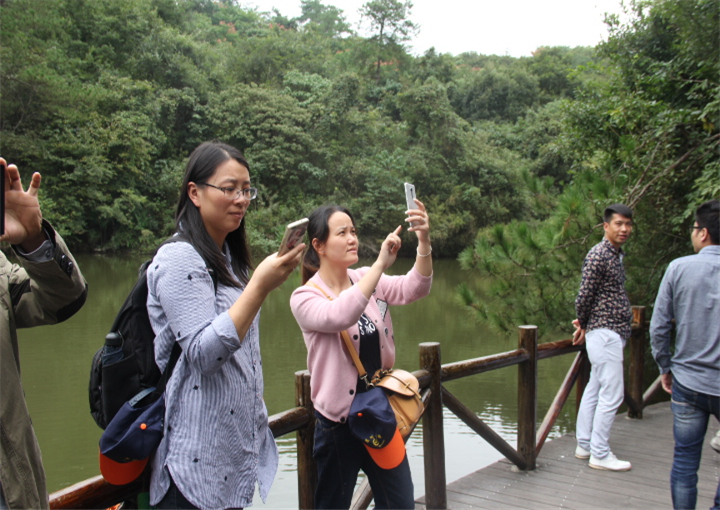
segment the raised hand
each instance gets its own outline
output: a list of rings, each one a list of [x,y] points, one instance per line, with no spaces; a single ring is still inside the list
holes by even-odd
[[[305,243],[301,243],[280,257],[275,253],[265,258],[256,268],[253,273],[252,279],[256,280],[257,284],[267,293],[281,285],[289,276],[299,263],[302,257],[302,253],[305,247]]]
[[[412,222],[412,226],[407,230],[411,232],[415,232],[418,237],[419,242],[426,243],[430,243],[429,235],[430,227],[429,218],[424,204],[416,198],[414,201],[418,207],[417,209],[411,209],[405,212],[408,215],[405,222]]]
[[[0,241],[6,241],[12,244],[19,245],[26,251],[33,251],[46,239],[42,229],[42,216],[39,205],[38,196],[41,180],[40,174],[36,172],[32,175],[31,182],[26,191],[23,189],[17,165],[7,165],[4,159],[0,157],[0,167],[4,170],[5,188],[5,234],[0,237]]]
[[[383,271],[390,267],[395,261],[402,242],[399,236],[403,226],[398,226],[393,232],[388,235],[381,245],[380,252],[376,261],[381,264]]]

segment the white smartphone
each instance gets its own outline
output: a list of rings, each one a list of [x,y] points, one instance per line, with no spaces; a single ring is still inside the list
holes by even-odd
[[[417,204],[415,204],[414,200],[416,197],[415,190],[415,186],[410,183],[404,183],[405,194],[407,209],[417,209]],[[412,221],[408,223],[411,227],[414,226]]]
[[[282,256],[295,247],[300,242],[306,231],[309,221],[307,217],[287,225],[278,253],[278,256]]]

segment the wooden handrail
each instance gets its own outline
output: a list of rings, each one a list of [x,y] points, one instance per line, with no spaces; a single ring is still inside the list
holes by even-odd
[[[650,400],[662,387],[662,376],[658,376],[645,392],[643,395],[643,401],[642,403],[643,407],[647,406]]]
[[[291,432],[293,432],[309,424],[313,417],[307,408],[303,407],[298,407],[269,416],[268,423],[269,427],[275,438],[280,437]]]
[[[120,486],[110,484],[100,475],[98,475],[51,494],[49,500],[50,509],[75,508],[73,509],[82,509],[107,508],[136,495],[149,485],[146,474],[133,483]],[[275,414],[269,417],[269,427],[275,438],[297,430],[307,425],[312,418],[308,410],[301,406]]]
[[[88,479],[56,492],[50,495],[49,503],[50,509],[60,509],[64,508],[75,509],[86,509],[107,508],[135,496],[142,491],[145,480],[141,478],[131,484],[120,486],[110,485],[100,474],[98,476]]]
[[[536,454],[538,456],[551,430],[570,394],[580,372],[582,364],[586,362],[586,354],[581,350],[577,355],[570,368],[544,419],[537,432],[536,449]]]
[[[572,345],[572,339],[568,339],[559,341],[543,343],[538,345],[538,360],[546,359],[574,352],[579,352],[585,350],[583,345]]]
[[[528,353],[520,349],[512,351],[456,362],[446,364],[442,366],[441,374],[442,382],[445,382],[486,372],[519,364],[528,360]]]
[[[520,469],[525,470],[527,467],[525,460],[519,455],[515,449],[511,446],[489,426],[484,422],[471,410],[444,387],[442,388],[443,404],[450,410],[468,426],[492,446]]]
[[[426,410],[423,420],[423,444],[425,467],[426,508],[446,508],[445,461],[443,433],[442,406],[446,407],[507,458],[521,469],[534,469],[535,461],[574,386],[578,387],[578,403],[588,376],[589,364],[583,345],[575,346],[570,339],[537,345],[537,327],[524,325],[520,330],[518,349],[497,354],[440,365],[440,345],[436,343],[420,344],[421,368],[413,372],[419,381]],[[518,364],[518,450],[514,449],[444,387],[441,383]],[[307,371],[296,372],[296,407],[270,416],[269,426],[275,438],[296,431],[298,434],[298,492],[300,508],[313,508],[316,473],[312,452],[314,428],[314,410],[310,396],[310,377]],[[114,486],[107,483],[102,476],[96,476],[50,495],[50,508],[107,508],[148,489],[147,473],[137,481],[124,486]],[[537,361],[574,352],[578,353],[539,428],[535,430]],[[658,377],[643,395],[638,393],[642,376],[643,364],[638,359],[644,352],[644,344],[647,327],[644,312],[633,307],[637,323],[633,325],[630,353],[631,381],[626,397],[631,414],[641,418],[643,408],[662,385]],[[353,509],[359,510],[367,508],[373,495],[369,488],[363,485],[353,499]]]

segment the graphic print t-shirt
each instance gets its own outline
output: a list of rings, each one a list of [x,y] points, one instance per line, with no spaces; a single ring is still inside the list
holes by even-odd
[[[369,379],[375,372],[381,368],[380,342],[379,335],[376,325],[363,313],[358,321],[358,325],[360,336],[360,347],[359,356],[363,366],[368,374]],[[358,377],[356,389],[356,393],[362,393],[368,390],[364,381]]]

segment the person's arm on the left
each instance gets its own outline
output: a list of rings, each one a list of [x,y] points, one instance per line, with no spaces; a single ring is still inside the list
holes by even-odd
[[[671,359],[670,348],[672,325],[672,321],[674,317],[673,296],[673,286],[672,281],[675,267],[671,264],[668,268],[661,283],[656,299],[650,325],[650,331],[652,355],[659,367],[662,378],[663,388],[669,393],[671,393]]]
[[[37,196],[41,180],[40,173],[33,174],[28,190],[24,191],[16,165],[8,165],[0,158],[5,174],[5,233],[0,240],[11,243],[20,263],[12,266],[8,276],[11,289],[11,299],[17,328],[22,328],[61,322],[69,318],[81,308],[85,301],[87,293],[87,285],[73,257],[62,239],[42,217]]]

